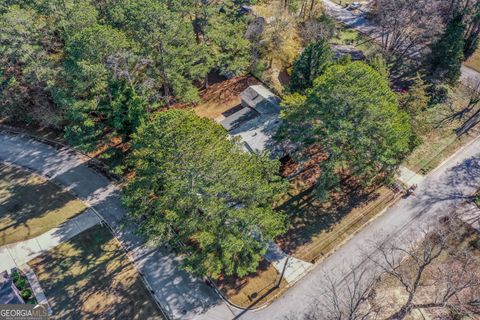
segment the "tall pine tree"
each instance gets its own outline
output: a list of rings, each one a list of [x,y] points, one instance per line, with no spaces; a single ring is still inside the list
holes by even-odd
[[[431,61],[433,74],[440,80],[453,84],[460,78],[461,72],[461,66],[464,59],[464,37],[465,27],[462,21],[462,15],[457,15],[450,21],[441,37],[438,41],[432,48],[432,57]]]

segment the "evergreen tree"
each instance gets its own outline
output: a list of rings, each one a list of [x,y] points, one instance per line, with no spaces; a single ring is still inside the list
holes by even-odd
[[[124,199],[134,219],[140,221],[140,230],[152,240],[158,240],[160,244],[166,241],[179,251],[187,254],[184,261],[186,269],[200,275],[217,276],[221,273],[242,276],[255,271],[270,241],[285,230],[284,215],[271,209],[276,195],[284,190],[285,184],[278,174],[280,162],[270,160],[267,156],[245,153],[237,140],[231,140],[225,130],[211,120],[198,117],[192,111],[170,110],[156,115],[149,123],[141,127],[133,140],[134,149],[132,159],[135,176],[126,189]],[[178,244],[185,243],[185,247]]]
[[[313,86],[314,80],[321,75],[332,62],[333,54],[326,40],[321,39],[309,45],[296,60],[294,63],[290,80],[290,90],[296,92],[301,92]]]
[[[458,15],[450,21],[441,37],[438,41],[432,48],[432,56],[431,60],[433,73],[438,78],[452,84],[453,84],[459,80],[461,73],[461,66],[464,59],[464,37],[465,27],[462,21],[462,17]]]
[[[363,62],[351,62],[346,64],[330,66],[316,81],[313,88],[307,91],[306,97],[297,94],[286,99],[283,124],[278,133],[277,138],[286,140],[298,147],[296,155],[298,159],[304,159],[307,150],[312,146],[320,146],[328,158],[318,164],[321,170],[321,176],[316,186],[320,198],[327,196],[332,189],[338,185],[342,174],[348,174],[367,184],[378,174],[390,174],[409,151],[412,134],[407,113],[399,110],[397,98],[389,87],[387,79]]]

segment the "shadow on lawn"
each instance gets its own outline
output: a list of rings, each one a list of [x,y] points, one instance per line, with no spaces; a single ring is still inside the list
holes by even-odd
[[[74,216],[83,211],[83,207],[78,208],[74,207],[68,208],[68,214],[64,212],[59,212],[54,216],[47,218],[47,215],[66,207],[71,202],[76,200],[72,195],[53,184],[38,177],[23,169],[3,164],[0,164],[0,210],[0,244],[5,244],[9,242],[8,239],[12,234],[16,233],[14,241],[21,241],[40,234],[55,226],[57,222],[63,222],[63,216],[69,215],[67,218]],[[41,226],[38,219],[45,218],[49,220],[42,220]],[[35,218],[36,222],[31,221]],[[22,237],[17,233],[21,233]]]
[[[115,241],[107,229],[97,226],[39,257],[29,263],[39,279],[52,307],[54,316],[63,319],[134,319],[161,319],[159,312],[140,280],[138,275],[121,248]]]
[[[379,196],[376,188],[363,189],[357,188],[349,191],[345,190],[339,193],[333,195],[331,201],[322,203],[316,197],[314,188],[310,187],[302,192],[286,201],[279,209],[280,209],[290,214],[292,223],[287,233],[277,239],[277,241],[285,252],[289,254],[293,253],[301,246],[312,241],[312,238],[322,232],[327,232],[347,215],[355,208],[361,207],[372,201],[376,200]]]

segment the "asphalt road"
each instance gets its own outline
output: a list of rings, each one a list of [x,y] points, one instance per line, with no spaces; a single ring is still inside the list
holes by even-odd
[[[190,276],[179,269],[177,259],[163,251],[145,248],[141,240],[130,234],[131,230],[124,230],[121,235],[129,245],[142,272],[155,291],[155,295],[171,314],[180,319],[193,319],[225,320],[237,317],[241,319],[282,319],[289,314],[300,314],[309,308],[323,292],[322,282],[326,275],[338,279],[342,279],[348,276],[345,270],[350,266],[358,266],[364,264],[366,254],[373,254],[370,244],[381,239],[391,241],[418,236],[417,228],[429,225],[467,199],[480,187],[480,138],[477,138],[430,174],[419,184],[415,195],[401,200],[366,227],[319,265],[282,296],[267,307],[257,311],[242,312],[230,307],[202,282]],[[0,160],[8,161],[29,168],[47,176],[71,190],[94,207],[109,223],[118,224],[124,214],[120,201],[120,192],[104,177],[89,167],[86,159],[66,149],[57,149],[25,137],[0,132]]]

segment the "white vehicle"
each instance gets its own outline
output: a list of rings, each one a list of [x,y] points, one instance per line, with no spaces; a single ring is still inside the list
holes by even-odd
[[[351,10],[350,11],[359,9],[361,7],[361,3],[357,2],[354,2],[350,4],[347,8],[347,10]]]

